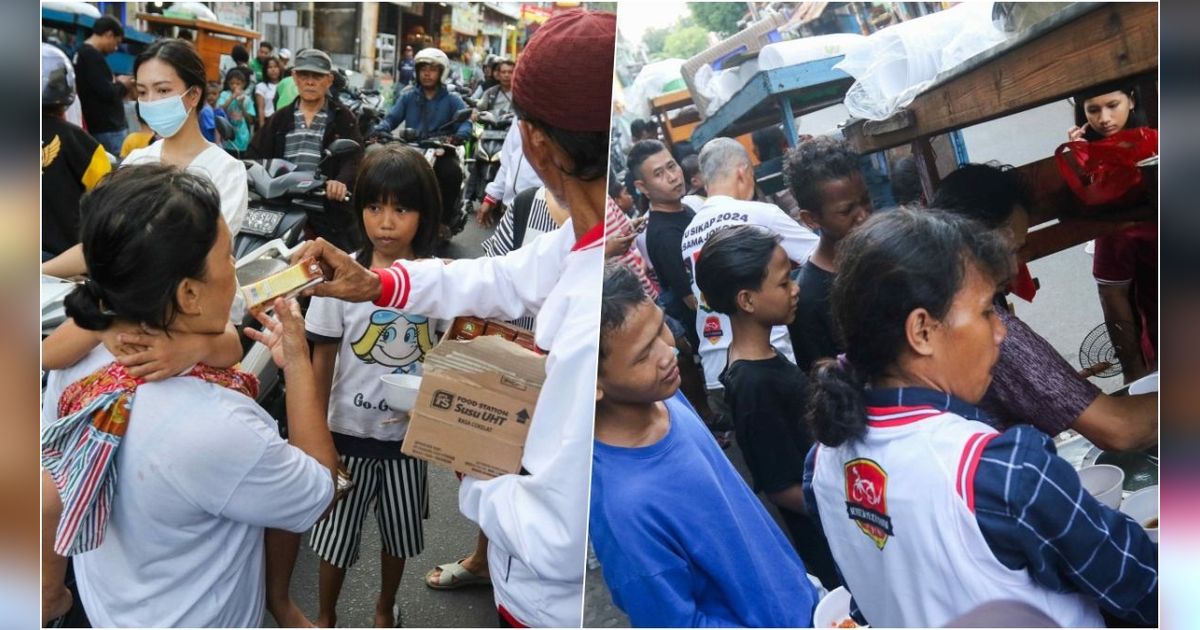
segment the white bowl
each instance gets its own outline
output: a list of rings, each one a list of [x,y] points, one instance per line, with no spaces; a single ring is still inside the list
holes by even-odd
[[[1157,520],[1159,516],[1159,488],[1156,484],[1134,492],[1124,499],[1120,505],[1120,510],[1131,517],[1143,527],[1152,541],[1157,543],[1159,530]],[[1148,523],[1155,527],[1147,527]]]
[[[831,591],[817,603],[813,616],[813,628],[824,628],[837,627],[840,622],[850,618],[851,593],[843,586]]]
[[[1129,395],[1139,395],[1159,391],[1158,386],[1158,373],[1155,372],[1140,379],[1130,384],[1128,388]]]
[[[1078,472],[1080,480],[1085,490],[1094,496],[1097,500],[1113,509],[1117,509],[1121,501],[1125,472],[1114,465],[1099,464],[1081,468]]]
[[[380,377],[384,385],[385,397],[391,409],[406,412],[411,411],[414,406],[421,383],[422,377],[417,375],[399,374],[388,374]]]

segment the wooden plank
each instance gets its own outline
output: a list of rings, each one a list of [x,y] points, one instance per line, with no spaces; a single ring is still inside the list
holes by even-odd
[[[1154,72],[1158,66],[1158,4],[1120,2],[1106,4],[1004,53],[918,96],[908,108],[915,116],[916,124],[906,130],[870,137],[863,133],[863,121],[856,121],[845,127],[845,134],[859,153],[869,153],[911,142],[915,138],[973,125],[1064,98],[1096,84]]]
[[[681,109],[694,103],[690,93],[685,89],[657,96],[651,99],[650,104],[652,113],[659,114],[677,109]]]
[[[139,13],[136,17],[149,23],[166,25],[206,31],[243,38],[249,40],[258,40],[261,34],[255,31],[204,20],[174,18],[156,14]]]
[[[1095,221],[1072,219],[1058,222],[1029,232],[1023,253],[1026,261],[1032,261],[1083,243],[1104,235],[1111,234],[1134,224],[1134,222]]]
[[[1033,206],[1028,209],[1031,225],[1038,225],[1056,218],[1067,220],[1083,220],[1097,222],[1114,222],[1151,219],[1155,214],[1154,209],[1158,207],[1157,187],[1148,186],[1145,197],[1131,204],[1096,206],[1084,206],[1064,182],[1052,156],[1017,168],[1028,183],[1033,194]]]

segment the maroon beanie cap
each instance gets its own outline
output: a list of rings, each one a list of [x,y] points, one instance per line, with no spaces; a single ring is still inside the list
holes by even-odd
[[[612,84],[616,29],[616,18],[614,13],[574,9],[556,14],[539,27],[519,57],[513,79],[514,102],[530,117],[556,128],[574,132],[606,132],[610,126]]]

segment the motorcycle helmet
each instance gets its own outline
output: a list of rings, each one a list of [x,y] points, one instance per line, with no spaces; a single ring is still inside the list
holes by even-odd
[[[440,78],[443,82],[446,79],[450,65],[448,56],[438,48],[424,48],[416,54],[414,58],[414,67],[418,74],[422,65],[427,64],[433,64],[438,66],[441,71]]]

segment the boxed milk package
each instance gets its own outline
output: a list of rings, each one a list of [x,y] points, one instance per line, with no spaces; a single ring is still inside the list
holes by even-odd
[[[545,356],[537,350],[530,332],[505,324],[473,318],[457,318],[441,342],[426,355],[420,386],[410,413],[410,424],[402,448],[402,453],[472,476],[484,479],[520,471],[525,441],[545,375]]]

